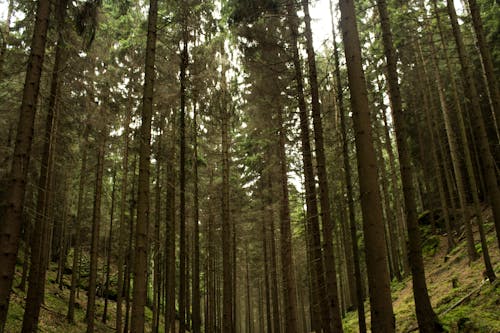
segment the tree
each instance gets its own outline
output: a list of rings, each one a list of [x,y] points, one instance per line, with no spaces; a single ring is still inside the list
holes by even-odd
[[[361,204],[363,219],[363,226],[365,238],[365,248],[370,299],[372,331],[383,332],[395,332],[395,326],[389,282],[389,275],[387,267],[387,255],[385,247],[385,240],[378,180],[375,151],[372,140],[370,114],[365,77],[363,72],[359,36],[356,25],[354,3],[350,0],[344,0],[340,2],[341,21],[340,25],[343,33],[343,39],[351,98],[352,115],[355,134],[358,165],[359,183],[361,194]]]
[[[0,259],[0,333],[3,333],[8,311],[9,301],[20,237],[28,170],[30,160],[37,101],[40,85],[40,79],[45,53],[45,48],[51,7],[49,0],[39,0],[37,6],[36,19],[31,44],[31,48],[27,68],[17,130],[16,142],[11,166],[10,179],[6,197],[7,207],[5,214],[5,222],[0,225],[0,238],[3,244]]]
[[[132,305],[131,330],[138,333],[144,332],[144,308],[146,301],[147,254],[148,244],[149,202],[149,194],[150,190],[149,180],[150,158],[151,124],[153,109],[153,95],[155,76],[155,63],[158,5],[158,0],[150,0],[148,16],[148,28],[146,48],[145,71],[142,105],[142,119],[140,131],[139,166],[137,213],[137,218],[135,238],[134,278],[133,295],[134,301]]]
[[[98,135],[98,148],[94,196],[91,236],[90,257],[89,287],[87,305],[86,311],[87,333],[92,333],[96,330],[94,328],[95,312],[95,303],[97,283],[98,252],[101,217],[101,206],[104,168],[105,148],[107,133],[106,125],[101,126]],[[106,112],[101,106],[101,113]],[[101,119],[104,119],[104,115],[100,114]]]
[[[377,0],[377,5],[380,17],[384,50],[387,64],[387,76],[392,114],[395,127],[402,185],[408,231],[409,245],[409,261],[412,273],[413,291],[419,328],[421,332],[429,332],[444,331],[431,305],[428,294],[423,261],[421,250],[421,240],[420,231],[418,225],[414,185],[411,169],[411,162],[406,140],[406,132],[407,133],[402,101],[398,81],[396,53],[394,49],[387,5],[386,0]]]

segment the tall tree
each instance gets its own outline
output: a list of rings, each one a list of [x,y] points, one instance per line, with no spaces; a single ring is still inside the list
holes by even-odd
[[[376,157],[372,139],[371,123],[365,76],[363,71],[358,29],[356,25],[356,13],[352,0],[340,0],[341,24],[350,91],[353,123],[355,132],[356,149],[358,164],[359,183],[361,195],[361,203],[365,241],[366,260],[370,298],[371,328],[373,332],[395,332],[395,325],[390,288],[389,274],[387,266],[387,255],[385,245],[383,218],[377,171]]]
[[[8,309],[11,290],[19,244],[26,187],[32,144],[37,101],[40,85],[40,80],[44,58],[51,7],[50,0],[38,0],[36,16],[27,67],[17,130],[16,142],[12,160],[8,188],[6,196],[7,208],[5,214],[5,222],[0,225],[0,238],[2,245],[0,260],[0,333],[4,332]]]
[[[316,158],[316,166],[319,183],[320,215],[322,223],[322,227],[324,257],[328,303],[331,319],[331,329],[336,332],[343,332],[342,323],[337,286],[337,276],[335,258],[333,247],[333,238],[334,226],[332,218],[328,179],[326,169],[326,160],[324,148],[323,130],[321,108],[319,98],[319,93],[317,72],[315,55],[311,25],[311,18],[309,12],[308,0],[303,0],[302,5],[305,16],[305,25],[306,45],[309,73],[309,82],[312,104],[312,112]]]
[[[490,148],[485,125],[481,110],[476,84],[473,77],[468,55],[467,55],[454,4],[452,0],[447,0],[447,9],[451,24],[460,64],[463,82],[465,86],[465,92],[468,102],[472,126],[474,129],[474,135],[476,138],[480,155],[483,161],[483,171],[485,175],[486,185],[489,200],[492,208],[496,231],[498,244],[500,248],[500,191],[496,174],[496,165]]]
[[[338,48],[336,40],[336,31],[333,19],[333,5],[331,0],[330,1],[330,13],[332,21],[332,32],[334,48],[335,73],[337,94],[336,98],[338,110],[340,117],[340,126],[342,142],[342,157],[343,161],[345,182],[349,215],[349,228],[351,239],[352,253],[354,265],[354,276],[356,284],[356,302],[358,317],[358,324],[360,333],[366,332],[366,324],[362,286],[362,279],[360,265],[356,225],[353,188],[352,184],[351,167],[349,159],[349,145],[347,135],[347,126],[345,116],[344,100],[340,69],[340,62]]]
[[[412,175],[411,162],[407,141],[407,132],[402,100],[398,80],[396,52],[394,48],[387,4],[385,0],[377,0],[377,5],[380,18],[384,51],[387,64],[387,77],[390,102],[395,128],[398,153],[405,208],[409,242],[409,261],[412,274],[413,292],[419,329],[422,332],[435,332],[444,331],[432,307],[428,294],[423,260],[421,250],[421,237],[417,219],[417,209],[415,197],[414,183]]]
[[[186,329],[186,287],[187,283],[186,272],[187,267],[186,262],[186,257],[187,253],[186,248],[186,173],[185,169],[186,161],[186,102],[187,94],[186,90],[187,76],[187,68],[189,60],[188,47],[188,34],[186,16],[187,9],[183,1],[182,8],[182,46],[180,62],[180,102],[179,125],[179,149],[180,153],[179,157],[180,161],[179,170],[179,197],[180,202],[179,231],[179,292],[179,331],[183,333]]]
[[[101,127],[99,130],[97,142],[98,142],[98,148],[96,172],[93,209],[91,234],[90,257],[90,264],[87,306],[86,311],[87,333],[93,333],[95,330],[95,317],[96,307],[95,305],[97,281],[99,236],[101,219],[101,207],[102,195],[105,152],[105,145],[107,136],[107,132],[105,122],[101,122]],[[100,119],[104,120],[104,115],[100,114]],[[106,112],[102,107],[100,112]]]
[[[155,76],[155,61],[157,30],[158,0],[150,0],[148,16],[148,28],[146,48],[144,83],[142,105],[142,118],[140,132],[139,168],[137,212],[137,218],[135,238],[134,278],[132,311],[131,322],[131,331],[139,333],[144,333],[144,315],[146,300],[147,276],[148,229],[149,219],[149,193],[150,191],[149,178],[150,160],[151,124],[153,109],[153,96]]]

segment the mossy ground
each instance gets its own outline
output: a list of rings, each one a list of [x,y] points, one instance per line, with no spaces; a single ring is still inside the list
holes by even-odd
[[[45,291],[45,300],[40,313],[39,328],[39,332],[54,333],[81,333],[86,331],[85,314],[87,297],[86,296],[86,291],[80,290],[75,306],[75,323],[69,323],[66,318],[69,296],[69,290],[66,286],[61,290],[55,282],[57,269],[56,265],[52,265],[47,272],[47,281]],[[17,333],[21,331],[24,309],[24,300],[26,296],[25,292],[15,287],[13,293],[11,293],[11,299],[6,327],[6,333]],[[96,306],[95,332],[100,333],[116,332],[115,327],[116,302],[112,301],[108,301],[108,315],[106,325],[101,321],[104,310],[104,298],[96,297]],[[149,324],[153,315],[150,309],[146,307],[146,319]],[[14,282],[14,286],[18,286],[20,279],[20,267],[18,267],[16,278]],[[70,275],[64,275],[65,283],[69,285],[70,281]],[[150,326],[146,324],[146,333],[151,331]],[[162,324],[159,331],[163,331]]]
[[[449,332],[473,332],[496,333],[500,332],[500,256],[493,223],[487,222],[485,226],[487,233],[487,241],[492,263],[498,279],[492,284],[486,281],[478,291],[456,308],[449,310],[457,302],[474,290],[479,288],[484,280],[483,272],[484,268],[482,257],[470,264],[468,262],[465,239],[460,240],[455,249],[446,255],[446,238],[441,236],[431,236],[432,240],[425,243],[429,246],[424,251],[424,259],[426,271],[428,289],[432,304],[444,327]],[[417,326],[413,297],[411,278],[407,278],[402,281],[394,281],[391,286],[392,290],[393,304],[396,320],[397,332],[408,332]],[[349,312],[346,317],[344,323],[345,332],[357,332],[357,316],[355,312]],[[485,214],[485,221],[493,221],[489,209]],[[479,243],[479,235],[476,227],[474,235],[476,243]],[[369,327],[369,306],[366,302],[367,323]]]
[[[446,330],[450,332],[473,332],[496,333],[500,331],[500,257],[493,224],[488,222],[485,226],[492,264],[499,279],[494,284],[484,283],[480,290],[459,306],[443,314],[458,301],[482,284],[484,267],[482,258],[469,265],[466,252],[465,240],[461,240],[453,251],[446,255],[446,237],[436,236],[428,243],[429,247],[425,252],[425,262],[428,288],[432,304]],[[68,323],[66,317],[69,292],[67,288],[59,289],[55,282],[57,269],[54,264],[48,271],[44,304],[40,314],[39,331],[50,333],[75,333],[85,332],[86,326],[85,322],[86,292],[81,289],[75,311],[75,323]],[[416,319],[414,307],[411,278],[392,282],[392,297],[398,332],[407,332],[416,327]],[[20,332],[24,310],[25,292],[15,287],[11,296],[6,333],[15,333]],[[114,328],[116,308],[116,303],[111,300],[108,304],[108,321],[106,325],[101,322],[104,306],[104,299],[97,297],[96,302],[96,332],[102,333],[115,332]],[[348,312],[344,320],[344,332],[357,332],[357,313]],[[367,301],[365,306],[368,328],[370,325],[369,305]],[[20,267],[19,265],[14,286],[19,285],[20,275]],[[152,314],[150,309],[146,308],[146,315],[150,324]],[[69,284],[70,275],[65,275],[65,283]],[[477,243],[480,236],[475,232],[474,236]],[[150,331],[150,327],[146,325],[146,332]],[[486,216],[486,220],[491,221],[491,217]]]

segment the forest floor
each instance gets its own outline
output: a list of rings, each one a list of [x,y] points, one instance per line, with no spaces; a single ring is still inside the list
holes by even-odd
[[[467,256],[465,236],[461,238],[457,246],[447,255],[446,251],[447,239],[443,236],[428,236],[424,241],[423,249],[427,285],[432,304],[445,329],[449,332],[473,332],[500,333],[500,255],[493,222],[485,223],[487,242],[492,264],[498,279],[491,285],[483,276],[484,266],[477,228],[474,224],[474,238],[476,242],[476,248],[481,257],[470,265]],[[409,277],[401,281],[393,281],[392,286],[393,305],[396,318],[397,332],[405,332],[418,331],[414,304],[411,278]],[[346,317],[344,323],[345,332],[357,332],[357,312],[349,312]],[[491,210],[484,211],[484,221],[492,221]],[[370,316],[368,302],[365,306],[368,326]]]
[[[450,332],[475,332],[496,333],[500,332],[500,279],[492,284],[484,280],[483,274],[484,268],[482,258],[468,265],[465,240],[461,240],[456,248],[450,253],[446,255],[446,238],[442,236],[427,236],[424,243],[424,255],[428,288],[432,303],[446,330]],[[75,324],[67,323],[66,317],[69,294],[68,287],[60,290],[56,282],[57,266],[52,264],[47,274],[45,301],[40,314],[39,332],[54,333],[68,333],[85,332],[86,327],[85,322],[86,292],[81,289],[75,310]],[[411,278],[407,278],[402,281],[396,281],[392,283],[393,304],[398,332],[416,331],[416,319],[413,299]],[[20,332],[24,310],[24,301],[26,293],[15,287],[11,299],[6,329],[6,333],[15,333]],[[114,328],[116,304],[113,300],[108,302],[108,321],[106,325],[101,322],[104,306],[104,299],[99,297],[96,300],[96,332],[102,333],[115,332]],[[487,223],[485,227],[491,258],[496,274],[500,277],[500,252],[498,248],[493,223]],[[357,332],[357,312],[349,312],[344,321],[345,332]],[[481,253],[478,233],[475,229],[474,237],[477,244],[476,249]],[[18,286],[20,279],[20,267],[19,265],[14,285]],[[147,321],[151,322],[152,312],[147,307],[146,312]],[[492,221],[490,210],[485,213],[485,221]],[[368,302],[366,312],[368,326],[370,316]],[[65,283],[69,283],[70,275],[64,275]],[[458,306],[453,307],[465,297],[467,298]],[[150,327],[146,327],[146,331],[150,331]]]

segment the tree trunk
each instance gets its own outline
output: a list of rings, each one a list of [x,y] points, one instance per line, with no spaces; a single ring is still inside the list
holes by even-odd
[[[23,327],[22,332],[33,332],[37,330],[40,307],[43,299],[45,283],[45,266],[43,265],[44,239],[47,236],[44,231],[49,222],[47,214],[49,202],[50,190],[52,178],[52,147],[55,131],[55,126],[57,115],[57,105],[59,96],[59,74],[63,65],[63,59],[64,43],[62,31],[64,24],[63,19],[66,9],[66,1],[60,0],[57,4],[57,23],[59,32],[56,46],[55,57],[52,72],[49,101],[47,112],[44,137],[44,145],[40,168],[40,174],[38,182],[37,211],[32,242],[29,281],[26,306],[23,318]]]
[[[333,246],[333,237],[334,227],[330,204],[329,186],[326,168],[326,159],[324,150],[323,127],[322,123],[316,63],[312,37],[311,20],[309,13],[309,9],[308,0],[303,0],[302,5],[305,16],[305,24],[306,46],[309,70],[309,80],[312,103],[312,115],[313,121],[317,172],[319,183],[319,195],[321,211],[319,216],[322,222],[324,269],[326,276],[326,286],[328,305],[328,310],[330,313],[330,328],[324,328],[325,332],[333,330],[335,332],[343,332],[339,301],[339,297],[337,287],[337,276],[335,258]]]
[[[360,333],[366,333],[366,324],[363,295],[362,290],[362,280],[360,267],[358,243],[355,214],[353,186],[352,187],[351,167],[349,159],[349,145],[347,135],[347,126],[345,117],[345,113],[343,97],[343,89],[340,72],[340,62],[336,40],[335,27],[333,21],[333,5],[331,0],[330,1],[330,10],[332,18],[332,33],[334,44],[335,73],[336,79],[337,97],[336,99],[339,110],[342,142],[342,155],[346,188],[348,211],[349,209],[349,228],[351,239],[352,252],[353,260],[356,298],[356,302],[358,317],[358,327]]]
[[[17,127],[17,134],[7,192],[5,197],[7,208],[5,212],[4,223],[0,225],[0,238],[2,245],[0,252],[0,333],[3,333],[8,311],[10,293],[15,271],[15,267],[21,231],[24,202],[33,137],[37,100],[39,91],[42,66],[44,61],[45,49],[51,6],[48,0],[38,0],[36,17],[24,85],[22,101],[19,113],[19,119]]]
[[[163,126],[159,124],[158,129],[156,158],[156,163],[155,167],[156,169],[155,200],[155,219],[153,241],[153,260],[154,264],[153,281],[153,299],[152,314],[153,318],[152,327],[152,333],[159,333],[159,318],[161,296],[160,263],[160,232],[161,210],[161,168],[162,148]],[[163,124],[162,119],[160,119],[161,124]]]
[[[414,183],[411,171],[411,160],[406,139],[408,131],[406,127],[405,119],[398,80],[396,54],[394,49],[387,5],[386,0],[377,0],[377,4],[381,22],[384,49],[387,65],[387,75],[389,98],[391,103],[392,117],[394,121],[397,145],[399,157],[399,161],[405,208],[409,242],[409,261],[412,274],[413,288],[417,319],[420,331],[432,333],[438,331],[444,331],[433,309],[429,299],[425,277],[425,273],[421,249],[421,237],[417,219]]]
[[[116,181],[116,168],[114,167],[112,179],[112,188],[110,214],[110,225],[108,237],[107,252],[106,273],[104,293],[104,308],[103,312],[102,321],[105,324],[107,321],[108,297],[109,297],[110,272],[110,265],[112,253],[112,245],[113,227],[114,211],[115,203]]]
[[[293,55],[293,63],[295,75],[295,80],[297,84],[297,93],[299,108],[301,140],[302,146],[302,156],[305,180],[306,198],[307,213],[306,214],[306,222],[308,226],[308,232],[310,239],[310,244],[314,258],[312,270],[313,274],[313,279],[312,290],[315,310],[321,315],[321,329],[327,332],[331,331],[330,325],[331,321],[330,310],[326,289],[319,224],[316,192],[312,162],[312,157],[310,140],[309,135],[309,124],[306,104],[304,94],[303,76],[298,46],[298,18],[296,10],[292,1],[287,1],[287,10],[288,14],[287,19],[291,34],[291,44]]]
[[[285,332],[290,333],[298,333],[297,302],[296,294],[297,290],[294,272],[293,251],[291,229],[291,222],[289,202],[288,181],[287,172],[288,166],[286,156],[286,149],[285,145],[286,139],[286,130],[284,124],[283,114],[284,110],[280,107],[278,111],[279,133],[279,138],[278,151],[279,157],[280,179],[281,194],[280,199],[280,236],[282,271],[283,287],[283,298],[285,317]]]
[[[149,182],[151,128],[151,123],[153,108],[153,92],[155,76],[156,28],[158,9],[158,0],[150,0],[150,4],[148,18],[148,29],[146,51],[144,85],[142,107],[142,118],[140,132],[139,169],[137,212],[137,218],[135,240],[135,253],[134,272],[133,301],[131,320],[131,330],[135,333],[144,333],[144,308],[146,303],[147,277],[148,228],[149,222]]]
[[[167,287],[167,295],[165,311],[165,333],[169,333],[175,329],[175,243],[176,239],[175,222],[176,211],[175,198],[176,183],[174,163],[176,157],[174,139],[169,144],[169,154],[165,157],[166,163],[167,182],[166,187],[166,213],[165,211],[166,233],[165,243],[166,258],[165,262],[167,277],[166,281]],[[175,109],[171,116],[171,137],[176,138],[176,114]]]
[[[222,214],[221,218],[222,222],[222,234],[223,278],[223,306],[222,333],[231,333],[234,327],[233,318],[233,286],[232,267],[231,242],[232,230],[230,218],[229,187],[230,162],[229,155],[230,140],[229,135],[229,123],[230,117],[226,97],[227,92],[225,71],[228,69],[223,65],[221,81],[223,88],[222,93],[221,110],[221,132],[222,154]]]
[[[189,60],[188,56],[188,36],[186,22],[183,22],[184,26],[182,28],[183,32],[182,43],[182,48],[180,66],[180,112],[179,117],[180,121],[179,126],[180,134],[180,157],[179,182],[180,186],[179,190],[180,202],[180,218],[179,222],[180,226],[179,243],[179,316],[179,332],[185,332],[186,328],[186,286],[187,282],[186,271],[187,266],[186,263],[186,217],[186,201],[185,197],[186,193],[186,175],[185,171],[186,155],[186,128],[185,124],[186,112],[186,72]]]
[[[193,117],[193,134],[194,138],[193,142],[194,154],[193,168],[194,188],[194,216],[193,239],[193,262],[192,279],[193,283],[192,288],[192,325],[193,333],[201,333],[201,320],[200,301],[201,297],[200,292],[200,252],[199,217],[199,200],[198,177],[198,136],[197,113],[196,107],[195,106]]]
[[[99,142],[96,171],[95,192],[93,210],[90,257],[90,270],[88,296],[86,314],[87,329],[86,330],[87,333],[94,333],[95,304],[97,280],[98,251],[98,247],[101,217],[102,185],[103,185],[104,160],[105,156],[105,143],[107,135],[107,129],[101,129],[99,133],[98,144]]]
[[[476,0],[468,0],[469,9],[476,38],[476,42],[481,58],[491,99],[494,119],[496,122],[495,127],[496,129],[500,128],[500,98],[497,81],[489,48],[484,31],[479,6]]]
[[[122,178],[121,182],[120,205],[119,237],[118,244],[118,270],[116,316],[116,330],[118,333],[122,333],[123,317],[122,305],[124,293],[124,282],[125,280],[124,269],[126,254],[126,248],[127,230],[125,218],[127,193],[128,177],[129,142],[130,126],[132,111],[130,100],[126,113],[123,136],[124,140],[124,147],[122,165]]]
[[[496,175],[496,166],[489,144],[484,121],[481,111],[477,89],[474,80],[468,56],[467,56],[454,5],[452,0],[447,0],[447,7],[453,31],[455,42],[457,49],[461,66],[462,76],[465,86],[465,93],[470,107],[471,121],[474,131],[475,136],[479,146],[479,152],[483,162],[483,171],[485,175],[488,197],[492,208],[496,231],[498,244],[500,248],[500,192]]]
[[[80,175],[78,191],[77,206],[77,213],[74,226],[75,232],[75,242],[73,246],[74,250],[73,251],[72,271],[70,293],[68,308],[67,319],[70,323],[74,322],[75,297],[76,293],[78,272],[78,261],[80,257],[81,249],[81,221],[83,218],[83,209],[84,201],[87,170],[88,138],[90,129],[90,125],[86,123],[83,135],[82,154],[82,158],[80,170]]]
[[[372,140],[370,113],[365,77],[363,72],[359,37],[356,25],[356,16],[352,0],[340,0],[341,20],[350,91],[358,161],[358,169],[361,197],[361,203],[365,241],[365,247],[371,309],[372,332],[395,332],[395,325],[390,288],[389,273],[387,267],[387,254],[385,248],[385,239],[376,163],[376,157]]]

